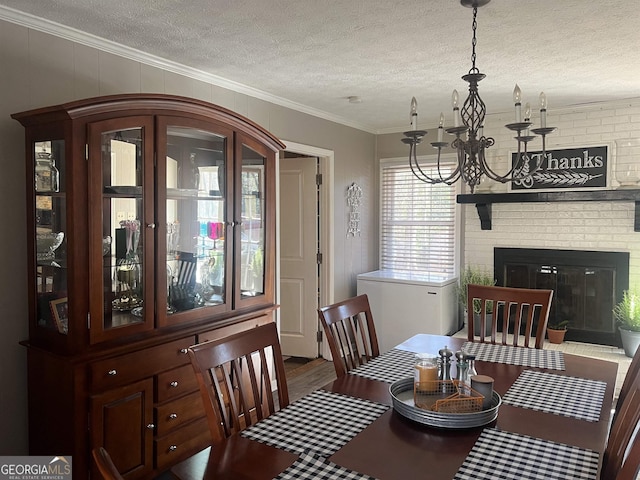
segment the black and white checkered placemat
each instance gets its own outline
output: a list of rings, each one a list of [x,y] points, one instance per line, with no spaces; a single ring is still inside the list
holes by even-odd
[[[288,468],[283,472],[273,479],[276,480],[373,480],[377,480],[373,477],[366,475],[347,469],[329,461],[328,459],[311,451],[307,450],[301,454],[299,458]]]
[[[309,448],[322,455],[329,456],[334,453],[386,411],[389,406],[366,400],[322,390],[318,390],[298,400],[281,410],[243,431],[241,435],[260,442],[298,454]]]
[[[384,382],[391,383],[404,378],[413,377],[414,373],[415,357],[415,353],[397,349],[393,349],[375,358],[366,364],[362,365],[348,373]]]
[[[548,413],[594,422],[599,420],[606,387],[605,382],[581,378],[529,370],[524,370],[503,397],[503,403],[518,407],[536,410]]]
[[[481,480],[510,479],[529,480],[533,479],[556,480],[597,479],[599,454],[594,451],[509,432],[501,431],[491,428],[485,428],[481,434],[471,451],[454,477],[454,480]]]
[[[465,342],[462,349],[468,354],[475,355],[478,360],[490,362],[558,370],[565,370],[565,366],[563,352],[558,351],[490,344],[491,343]]]

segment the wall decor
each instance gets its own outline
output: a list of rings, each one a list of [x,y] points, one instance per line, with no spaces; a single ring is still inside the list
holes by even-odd
[[[349,213],[347,236],[352,235],[350,236],[360,235],[360,213],[359,208],[361,203],[362,191],[361,187],[354,182],[349,187],[347,191],[347,203],[351,210]]]
[[[609,147],[606,145],[599,145],[547,150],[545,155],[542,151],[529,152],[529,162],[523,165],[524,170],[530,165],[536,165],[538,161],[542,160],[541,168],[529,177],[522,180],[516,181],[511,184],[511,191],[586,189],[602,189],[608,187],[610,174]],[[516,164],[517,153],[511,153],[512,167]]]

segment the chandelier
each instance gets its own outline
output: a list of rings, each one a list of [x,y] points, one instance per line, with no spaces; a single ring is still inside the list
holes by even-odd
[[[454,126],[444,128],[444,114],[440,115],[437,141],[430,144],[438,150],[436,165],[437,173],[429,175],[419,166],[416,149],[428,131],[417,129],[417,102],[414,96],[411,102],[410,118],[412,130],[405,132],[402,142],[410,146],[409,163],[414,175],[423,182],[431,184],[443,183],[451,185],[461,178],[469,187],[472,194],[484,176],[501,183],[513,182],[524,183],[531,183],[533,174],[540,169],[546,156],[545,137],[556,129],[546,126],[546,117],[547,101],[544,92],[540,93],[540,127],[531,129],[531,110],[529,102],[525,106],[523,117],[521,101],[522,94],[520,88],[516,84],[513,94],[515,106],[515,122],[505,125],[510,130],[516,133],[517,153],[511,167],[503,176],[493,171],[487,161],[486,150],[495,144],[494,138],[484,136],[483,130],[486,107],[478,92],[478,83],[485,77],[476,66],[476,44],[477,8],[487,4],[491,0],[459,0],[463,6],[473,8],[472,65],[468,73],[461,78],[469,84],[469,94],[460,110],[458,92],[454,90],[452,96],[453,118]],[[450,144],[443,142],[443,131],[456,136],[450,145],[457,152],[457,165],[455,169],[441,170],[440,159],[442,148]],[[542,155],[535,155],[536,161],[532,162],[527,152],[527,146],[537,135],[542,136]]]

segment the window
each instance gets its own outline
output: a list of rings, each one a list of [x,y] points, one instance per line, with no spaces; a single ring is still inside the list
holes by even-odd
[[[423,183],[414,176],[406,160],[402,164],[397,161],[382,161],[381,162],[381,183],[380,269],[410,272],[455,274],[455,254],[456,210],[455,205],[456,186],[443,184],[434,185]],[[450,156],[440,163],[441,170],[452,172],[456,165],[454,157]],[[421,164],[421,168],[431,176],[437,176],[436,169],[427,165]]]

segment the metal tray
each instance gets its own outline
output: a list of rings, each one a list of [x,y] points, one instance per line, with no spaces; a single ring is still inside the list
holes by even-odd
[[[389,388],[393,403],[394,410],[403,416],[422,424],[439,428],[456,429],[472,428],[485,425],[492,422],[497,418],[499,408],[502,402],[500,395],[494,391],[491,406],[489,409],[480,412],[466,413],[450,413],[436,412],[418,408],[414,405],[413,390],[413,378],[406,378],[401,380],[394,382]]]

